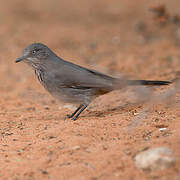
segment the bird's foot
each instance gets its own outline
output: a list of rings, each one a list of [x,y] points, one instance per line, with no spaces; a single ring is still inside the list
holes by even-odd
[[[73,121],[77,120],[77,117],[72,115],[71,113],[71,115],[69,114],[68,113],[67,118],[74,120]]]
[[[67,117],[68,118],[72,118],[73,117],[72,114],[68,114]]]
[[[72,118],[73,121],[77,120],[77,117],[76,116]]]

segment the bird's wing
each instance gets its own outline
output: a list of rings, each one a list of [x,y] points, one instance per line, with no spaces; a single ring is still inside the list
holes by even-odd
[[[56,65],[56,67],[54,67],[52,72],[54,77],[53,78],[59,86],[67,87],[82,88],[80,89],[87,88],[103,88],[112,89],[114,78],[99,72],[85,68],[82,67],[78,65],[65,61],[60,65]]]

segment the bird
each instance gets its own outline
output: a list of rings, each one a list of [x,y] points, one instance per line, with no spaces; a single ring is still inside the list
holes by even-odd
[[[20,56],[16,59],[16,63],[20,62],[24,62],[33,68],[36,75],[39,81],[44,87],[55,99],[68,103],[74,103],[78,105],[76,110],[70,115],[67,116],[73,120],[76,120],[79,116],[88,106],[92,100],[101,95],[111,92],[111,91],[120,89],[126,86],[139,85],[167,85],[173,82],[169,81],[165,81],[145,80],[127,80],[120,78],[113,77],[91,69],[86,68],[68,61],[64,60],[63,58],[59,57],[49,48],[45,45],[41,43],[33,43],[24,48]]]

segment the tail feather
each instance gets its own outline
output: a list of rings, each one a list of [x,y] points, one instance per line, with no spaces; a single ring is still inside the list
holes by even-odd
[[[130,85],[155,85],[153,86],[158,85],[168,85],[172,83],[171,81],[158,81],[154,80],[156,81],[152,80],[128,80],[127,84]]]

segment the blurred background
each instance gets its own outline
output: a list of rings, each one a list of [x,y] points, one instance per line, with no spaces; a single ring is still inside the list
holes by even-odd
[[[79,0],[78,2],[73,0],[67,1],[63,0],[59,1],[43,1],[39,0],[25,1],[13,1],[7,0],[6,2],[2,1],[0,15],[1,29],[0,33],[1,45],[1,59],[2,63],[1,70],[1,76],[6,77],[6,71],[8,76],[12,73],[13,77],[18,76],[19,80],[26,78],[29,71],[27,67],[23,65],[15,65],[14,61],[18,56],[24,47],[33,42],[42,42],[54,50],[60,56],[73,62],[95,68],[99,70],[113,74],[124,73],[128,75],[134,75],[138,78],[153,78],[163,76],[165,80],[167,78],[163,75],[172,72],[178,72],[179,59],[180,33],[179,0],[174,0],[170,1],[166,0],[158,1],[152,1],[140,0],[136,1],[124,0],[120,2],[104,0],[102,1],[89,1]]]
[[[177,73],[179,62],[180,30],[179,6],[180,2],[177,0],[167,1],[169,0],[153,1],[140,0],[136,1],[124,0],[120,2],[107,0],[99,1],[94,0],[90,1],[79,0],[78,3],[74,0],[65,1],[46,1],[41,0],[23,1],[24,0],[13,1],[7,0],[6,2],[2,1],[2,5],[0,8],[0,17],[1,29],[0,33],[1,47],[1,56],[0,61],[2,62],[0,70],[2,79],[7,78],[5,84],[12,81],[16,77],[19,81],[27,79],[27,76],[31,76],[27,67],[21,64],[15,65],[14,61],[21,52],[24,47],[33,42],[41,42],[45,44],[55,51],[58,55],[75,63],[92,67],[107,73],[116,74],[122,73],[128,75],[132,75],[138,78],[148,78],[152,79],[157,77],[161,79],[170,78],[174,74],[167,74],[171,72]]]
[[[65,112],[61,109],[57,110],[58,105],[54,105],[52,98],[45,92],[29,67],[23,63],[15,64],[15,60],[26,46],[34,42],[40,42],[45,44],[53,50],[59,56],[74,63],[98,70],[114,76],[125,75],[138,79],[170,80],[180,76],[180,0],[123,0],[119,1],[113,0],[103,0],[99,1],[95,0],[33,0],[29,1],[21,0],[0,0],[0,62],[0,92],[1,96],[0,103],[1,112],[0,117],[2,118],[1,125],[3,133],[12,131],[14,135],[18,132],[32,143],[30,152],[40,152],[41,148],[35,146],[41,141],[45,127],[42,131],[42,135],[38,128],[53,122],[48,120],[59,120],[59,116],[63,117],[70,111]],[[103,129],[108,123],[103,125],[99,124],[99,130],[93,129],[96,125],[87,128],[86,124],[80,128],[86,128],[89,135],[93,133],[95,137],[106,136],[102,131],[100,135],[96,132],[103,130],[108,134],[116,136],[120,132],[117,125],[116,132],[107,132]],[[64,143],[66,148],[72,143],[79,142],[71,130],[67,130],[67,125],[64,125],[61,136],[67,131]],[[119,102],[118,95],[114,94],[111,99],[98,102],[104,104],[107,100],[106,110],[111,108],[112,103],[115,107]],[[98,163],[104,160],[105,165],[111,155],[107,153],[97,162],[97,173],[103,172],[105,166],[102,162],[102,166]],[[43,168],[47,168],[40,159],[40,165],[36,161],[37,157],[32,160],[32,167]],[[124,119],[128,119],[130,110],[125,108],[126,118],[120,113],[119,117],[112,118],[113,123],[117,123],[116,118]],[[98,150],[100,139],[97,143],[90,135],[89,140],[85,139],[85,145],[88,141],[90,148],[92,141]],[[169,115],[169,119],[178,118],[178,109],[174,109]],[[10,147],[15,143],[13,139],[9,139],[9,147],[8,151],[14,151],[15,146]],[[62,159],[58,157],[65,153],[58,150],[59,156],[54,158],[61,164]],[[52,127],[57,127],[55,132],[52,128],[52,133],[59,132],[59,124],[52,124]],[[177,150],[178,152],[177,143],[173,138],[172,149]],[[118,164],[122,160],[115,160],[118,153],[114,155],[113,165]],[[95,112],[90,118],[98,118],[98,115],[103,115]],[[18,127],[27,128],[27,132],[22,133]],[[131,177],[133,177],[133,167],[129,158],[129,165],[132,169]],[[36,145],[33,144],[31,138],[37,139],[38,141]],[[94,157],[101,157],[101,149]],[[74,136],[74,142],[68,142],[70,138]],[[167,145],[165,141],[157,141],[164,145]],[[53,108],[57,111],[48,111],[48,108],[52,110]],[[54,174],[58,173],[58,168],[56,168]],[[47,145],[42,143],[44,150]],[[82,168],[80,172],[76,169],[79,174],[83,172]],[[112,169],[107,172],[113,172],[116,170]],[[95,121],[95,123],[102,123],[102,121]],[[87,168],[93,169],[90,164]],[[109,137],[109,142],[114,141]],[[115,106],[113,99],[117,101]],[[75,129],[80,132],[83,129]],[[130,173],[127,167],[126,173]],[[41,158],[47,157],[42,154]],[[123,168],[121,163],[118,167]],[[67,168],[66,174],[70,171]],[[28,118],[28,122],[23,122]],[[69,127],[74,125],[69,123]],[[21,142],[26,142],[23,138]],[[46,155],[46,150],[42,152]],[[17,161],[12,165],[17,165]],[[14,158],[16,155],[10,155]],[[135,172],[136,175],[142,175]],[[36,134],[31,137],[32,133]],[[132,149],[137,146],[133,145]],[[13,174],[15,170],[10,172]],[[36,127],[37,131],[33,129]],[[175,123],[174,126],[178,127]],[[28,173],[32,172],[27,170]]]

